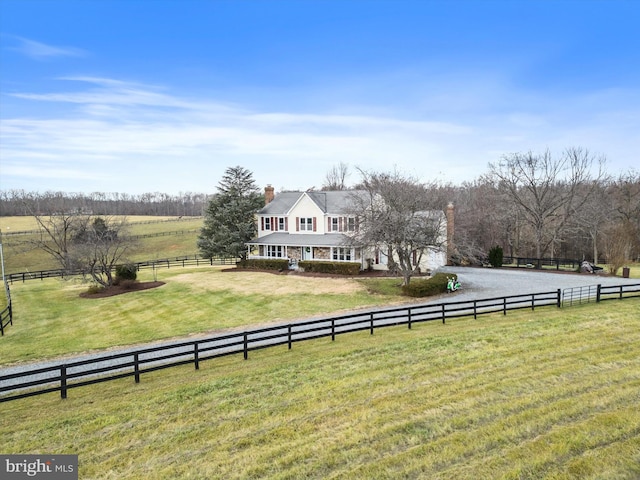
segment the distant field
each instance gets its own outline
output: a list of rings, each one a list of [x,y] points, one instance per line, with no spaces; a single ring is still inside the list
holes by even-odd
[[[10,216],[8,217],[0,217],[0,228],[4,234],[17,231],[26,231],[38,229],[38,225],[33,216]],[[126,218],[131,223],[163,221],[169,221],[178,220],[179,217],[171,216],[112,216],[115,218]]]
[[[126,218],[130,225],[130,235],[146,235],[168,233],[164,236],[139,239],[129,256],[130,261],[144,261],[159,258],[171,258],[180,256],[193,255],[197,253],[197,236],[204,220],[200,217],[181,217],[127,216]],[[3,235],[2,240],[5,259],[5,266],[7,273],[24,272],[59,268],[58,264],[42,250],[33,248],[30,240],[34,239],[34,235]],[[17,217],[0,217],[0,227],[5,234],[9,232],[37,230],[37,225],[33,217]]]
[[[373,335],[363,332],[295,344],[290,352],[283,346],[252,352],[246,362],[239,355],[203,362],[199,371],[187,366],[144,375],[137,386],[131,378],[72,390],[65,401],[55,393],[2,404],[0,431],[4,453],[62,452],[79,454],[80,478],[105,479],[350,479],[565,479],[640,479],[640,376],[638,299],[561,309],[553,307],[456,321],[381,329]]]

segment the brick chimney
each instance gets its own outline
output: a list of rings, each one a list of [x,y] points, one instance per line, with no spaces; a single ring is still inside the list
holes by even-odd
[[[451,261],[452,257],[456,250],[454,243],[454,229],[455,209],[454,204],[450,202],[447,207],[446,215],[447,223],[447,265],[452,265]]]
[[[264,192],[265,198],[265,206],[271,202],[274,198],[274,187],[272,187],[269,183],[265,188],[265,194]]]

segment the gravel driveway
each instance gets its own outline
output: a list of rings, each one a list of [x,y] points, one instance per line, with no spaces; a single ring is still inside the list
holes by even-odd
[[[600,284],[607,285],[636,284],[640,283],[640,279],[627,279],[589,274],[581,274],[566,272],[543,272],[524,269],[503,269],[456,267],[444,267],[438,271],[449,273],[456,273],[462,285],[462,289],[454,293],[435,297],[428,301],[420,299],[412,303],[440,303],[492,298],[523,294],[539,293]],[[0,366],[0,375],[8,375],[38,368],[46,368],[58,365],[64,362],[94,359],[106,355],[128,352],[141,349],[144,345],[138,345],[134,347],[69,357],[65,359],[54,359],[6,367]],[[158,342],[153,345],[175,345],[179,340]],[[55,373],[50,372],[46,375],[34,375],[32,379],[49,378]],[[14,385],[15,381],[6,381],[6,385]],[[169,354],[171,350],[161,353]],[[182,349],[176,348],[176,353]]]
[[[453,300],[458,301],[507,296],[522,294],[546,292],[569,288],[601,284],[601,285],[640,284],[640,279],[626,279],[604,275],[590,274],[580,274],[571,272],[541,271],[526,269],[507,268],[503,269],[463,267],[443,267],[437,271],[457,274],[462,286],[461,290],[449,296]],[[445,301],[439,298],[440,302]]]

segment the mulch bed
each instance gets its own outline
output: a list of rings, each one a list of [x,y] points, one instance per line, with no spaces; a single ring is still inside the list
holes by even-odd
[[[264,269],[242,268],[234,267],[221,270],[223,272],[254,272],[267,273],[275,275],[288,275],[297,276],[316,277],[339,278],[360,278],[383,277],[396,277],[398,276],[387,271],[379,270],[368,270],[362,271],[357,275],[344,275],[332,273],[309,272],[305,272],[294,270],[274,270]],[[417,277],[421,275],[414,275]]]
[[[124,285],[116,285],[100,289],[97,293],[82,292],[79,297],[86,298],[104,298],[127,293],[146,290],[159,287],[165,284],[166,282],[156,281],[154,282],[137,282]]]

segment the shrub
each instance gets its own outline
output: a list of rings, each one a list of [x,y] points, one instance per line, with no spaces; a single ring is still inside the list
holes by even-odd
[[[235,263],[238,268],[252,269],[259,270],[270,270],[283,271],[288,269],[289,263],[287,259],[246,259]]]
[[[408,296],[415,297],[423,297],[446,293],[447,287],[448,277],[451,276],[455,279],[457,279],[457,274],[450,275],[443,273],[436,273],[433,277],[426,279],[414,279],[407,285],[402,287],[403,293]]]
[[[115,270],[116,274],[116,284],[118,284],[125,280],[134,281],[137,279],[137,269],[136,265],[132,264],[126,264],[122,265],[117,265]]]
[[[503,262],[503,250],[501,246],[496,246],[491,248],[488,255],[489,264],[497,268],[502,266]]]
[[[360,271],[360,263],[354,262],[341,262],[307,261],[299,261],[298,266],[304,269],[305,272],[311,272],[344,275],[358,275]]]

